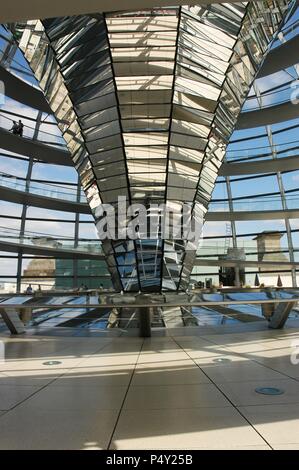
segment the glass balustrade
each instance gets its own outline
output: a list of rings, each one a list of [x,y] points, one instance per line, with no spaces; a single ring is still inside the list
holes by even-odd
[[[41,143],[47,144],[52,146],[63,147],[63,149],[67,150],[66,142],[62,136],[58,133],[56,134],[43,131],[38,131],[38,135],[35,140]],[[19,120],[21,116],[15,115],[12,113],[6,113],[2,110],[0,114],[0,128],[7,130],[11,130],[13,124],[13,120]],[[25,124],[23,132],[23,138],[29,139],[33,139],[35,132],[35,127],[33,122],[32,126]],[[23,122],[26,121],[26,117],[22,118]],[[9,114],[9,118],[7,114]]]
[[[257,160],[266,160],[273,159],[273,154],[275,154],[276,158],[296,157],[298,154],[298,141],[292,141],[286,143],[278,144],[274,144],[272,148],[268,146],[248,148],[228,149],[226,152],[226,159],[228,162],[233,161],[237,161],[248,160],[252,161]]]
[[[283,209],[281,200],[280,198],[274,199],[261,198],[261,199],[248,200],[240,201],[233,201],[232,205],[233,207],[233,211],[251,212],[254,211],[266,211],[281,210]],[[209,211],[214,212],[221,212],[225,211],[229,212],[229,206],[227,202],[211,202],[209,206]],[[295,198],[290,198],[290,202],[291,208],[295,207],[299,208],[299,197]],[[289,198],[285,198],[288,205]]]
[[[100,240],[88,240],[82,239],[77,242],[71,238],[26,231],[22,235],[19,230],[2,227],[0,227],[0,240],[6,242],[39,247],[54,248],[55,250],[70,251],[77,251],[91,253],[102,254],[102,249]],[[241,241],[238,244],[239,253],[234,254],[234,251],[230,251],[231,245],[225,239],[218,242],[202,239],[199,247],[197,251],[197,256],[201,258],[218,259],[219,256],[231,256],[231,259],[239,259],[239,255],[244,255],[247,261],[258,261],[258,254],[257,245],[252,242],[248,243]],[[262,254],[268,256],[267,260],[271,261],[272,256],[274,260],[278,260],[288,262],[289,258],[288,249],[283,247],[279,250],[273,248],[273,250],[269,249]],[[298,249],[294,248],[295,252]]]
[[[205,258],[213,260],[218,259],[221,257],[225,259],[243,259],[247,261],[273,261],[290,262],[288,247],[278,247],[273,246],[273,248],[269,247],[262,254],[262,260],[261,257],[261,253],[258,253],[257,245],[252,240],[244,241],[238,241],[236,248],[232,246],[232,242],[231,239],[225,239],[217,241],[202,239],[199,247],[197,251],[197,258]]]
[[[22,233],[18,230],[4,227],[0,227],[0,241],[8,243],[55,249],[55,251],[70,251],[91,253],[98,254],[102,254],[101,242],[98,240],[80,240],[76,241],[70,238],[40,233],[26,231]]]
[[[290,88],[287,84],[286,88],[283,88],[274,92],[265,93],[259,97],[254,96],[248,98],[243,108],[243,112],[257,111],[258,110],[267,108],[289,102],[290,104],[291,92]]]
[[[0,186],[20,191],[22,191],[46,197],[58,199],[62,199],[67,201],[76,202],[86,203],[86,199],[85,194],[81,190],[79,202],[77,199],[77,188],[69,188],[57,186],[54,184],[43,183],[33,182],[27,182],[11,175],[0,175]]]
[[[79,202],[77,199],[77,189],[57,186],[55,184],[32,182],[27,182],[12,175],[0,175],[0,186],[20,191],[22,191],[50,198],[61,199],[72,202],[86,203],[86,195],[81,190]],[[233,201],[233,210],[238,211],[258,211],[281,210],[283,209],[280,197],[270,198],[262,197],[240,201]],[[212,201],[209,206],[209,211],[214,212],[230,212],[228,201]],[[292,195],[286,197],[287,209],[297,209],[299,206],[299,195],[290,196]]]

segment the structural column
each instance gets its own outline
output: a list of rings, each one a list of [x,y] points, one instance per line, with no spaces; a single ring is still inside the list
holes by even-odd
[[[139,323],[140,337],[151,337],[151,308],[149,307],[139,307],[138,314],[139,312]]]

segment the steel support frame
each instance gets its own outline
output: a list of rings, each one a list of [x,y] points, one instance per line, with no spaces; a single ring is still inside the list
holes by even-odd
[[[294,255],[292,237],[291,228],[290,224],[289,219],[285,217],[284,220],[287,234],[288,246],[290,261],[294,263]],[[287,204],[281,172],[279,170],[276,175],[281,199],[282,207],[284,211],[288,209]],[[270,125],[266,126],[266,131],[268,140],[272,155],[272,160],[277,158],[276,148],[274,142],[273,143],[272,126]],[[255,81],[252,88],[254,88],[258,104],[260,109],[262,109],[262,98],[258,87]],[[296,272],[295,268],[291,269],[292,280],[293,288],[297,286],[296,276]]]
[[[17,290],[18,294],[21,290],[22,278],[23,251],[21,248],[18,253],[17,276]],[[28,192],[30,191],[30,186],[33,169],[34,161],[33,157],[30,156],[27,170],[25,187],[25,191]],[[21,219],[20,233],[20,237],[24,237],[25,228],[26,224],[27,212],[29,205],[23,204]],[[38,141],[38,134],[40,129],[43,111],[39,111],[37,116],[35,129],[34,134],[32,140]]]

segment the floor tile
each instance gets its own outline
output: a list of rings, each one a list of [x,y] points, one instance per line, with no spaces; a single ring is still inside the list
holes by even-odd
[[[186,385],[157,385],[153,387],[143,386],[131,386],[128,392],[124,406],[124,409],[142,410],[155,409],[162,409],[173,408],[171,409],[185,408],[231,406],[224,396],[220,393],[214,385],[210,384],[200,384]]]
[[[130,354],[122,352],[118,352],[113,354],[109,353],[106,354],[102,353],[96,354],[84,360],[79,364],[84,367],[92,367],[101,365],[104,366],[111,366],[126,365],[128,366],[136,364],[138,358],[138,354],[134,353],[130,353]]]
[[[78,367],[68,371],[68,372],[55,381],[55,386],[83,387],[98,386],[96,387],[111,386],[128,386],[130,380],[134,369],[134,367],[122,366],[100,366],[88,367],[78,366]]]
[[[278,358],[260,358],[258,359],[259,363],[275,370],[287,376],[299,379],[299,364],[292,364],[290,354],[289,355]]]
[[[248,358],[238,354],[231,354],[227,351],[223,353],[216,355],[208,355],[200,357],[194,358],[192,359],[196,365],[197,364],[199,367],[208,366],[212,366],[219,365],[222,360],[225,359],[225,361],[221,363],[223,365],[226,360],[226,364],[243,364],[251,362]]]
[[[91,333],[66,337],[65,329],[52,330],[52,335],[32,335],[20,338],[3,336],[7,356],[0,368],[0,402],[5,409],[0,408],[0,449],[106,449],[123,403],[124,404],[113,438],[112,449],[231,449],[262,450],[299,448],[299,365],[292,365],[290,359],[291,341],[299,338],[299,329],[269,330],[261,324],[220,327],[181,328],[153,333],[153,337],[144,339],[132,336],[109,336],[109,332],[97,337]],[[284,395],[274,396],[258,395],[254,389],[263,386],[279,387],[285,390]],[[62,364],[47,366],[42,363],[51,360],[59,360]],[[286,377],[283,373],[288,374],[296,380]]]
[[[163,362],[167,361],[175,363],[178,361],[183,360],[189,359],[189,358],[186,353],[179,351],[181,352],[172,352],[166,351],[168,352],[164,352],[150,353],[152,352],[145,353],[141,353],[138,359],[138,364],[155,363]]]
[[[42,390],[24,404],[24,407],[29,408],[34,411],[39,410],[68,410],[72,411],[88,409],[99,410],[119,410],[122,404],[127,388],[124,386],[115,387],[107,386],[99,387],[95,386],[89,387],[68,387],[56,386],[54,381],[54,384],[48,386]]]
[[[132,381],[132,385],[162,385],[189,384],[210,383],[209,378],[190,360],[183,360],[176,363],[170,362],[162,362],[151,364],[137,364]]]
[[[285,379],[286,377],[275,371],[264,366],[250,361],[247,362],[241,361],[239,363],[237,361],[229,363],[224,362],[222,363],[214,363],[213,365],[201,366],[203,371],[208,375],[210,379],[217,383],[230,382],[246,382],[256,380],[278,380]]]
[[[7,385],[16,386],[23,385],[41,387],[47,385],[68,370],[60,370],[55,373],[51,373],[47,371],[40,371],[37,375],[36,371],[11,371],[3,373],[0,373],[0,385]]]
[[[74,411],[60,410],[35,410],[34,416],[31,409],[26,409],[19,407],[14,410],[0,417],[1,434],[0,435],[0,449],[13,450],[77,450],[106,449],[117,418],[117,411],[96,411],[87,409]]]
[[[273,404],[290,403],[298,403],[298,409],[299,407],[299,383],[291,379],[286,379],[282,380],[260,380],[244,382],[235,382],[217,383],[218,386],[223,392],[236,406],[259,405]],[[285,392],[280,395],[266,395],[257,393],[255,390],[261,387],[272,387],[281,389]]]
[[[26,386],[4,385],[0,385],[0,410],[8,410],[12,408],[21,402],[29,397],[40,389],[40,387],[30,386]]]
[[[78,364],[82,362],[83,358],[72,358],[61,356],[53,356],[51,357],[44,357],[37,360],[36,359],[32,360],[27,359],[27,360],[10,361],[6,361],[1,367],[1,372],[5,373],[12,371],[20,372],[29,371],[44,371],[48,369],[53,370],[68,369],[74,367]],[[53,366],[47,366],[45,363],[50,361],[59,362]]]
[[[233,407],[224,407],[220,408],[210,408],[159,410],[126,410],[122,412],[114,434],[111,449],[187,449],[211,449],[256,446],[266,446],[265,442]]]
[[[299,446],[299,404],[279,404],[277,405],[253,406],[241,407],[239,408],[241,412],[265,439],[272,445],[290,444]]]
[[[299,450],[299,445],[298,443],[296,444],[273,444],[273,449],[276,450]]]

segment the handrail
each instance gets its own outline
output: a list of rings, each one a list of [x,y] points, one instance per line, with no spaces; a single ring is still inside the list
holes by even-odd
[[[50,142],[45,140],[39,139],[34,139],[30,136],[23,135],[21,138],[29,139],[30,140],[34,140],[40,143],[62,147],[66,149],[67,149],[66,143],[64,139],[61,135],[57,135],[43,131],[39,130],[38,135],[42,136],[42,134],[45,134],[45,136],[49,136],[55,139],[57,139],[57,142]],[[1,118],[6,120],[10,122],[10,126],[14,120],[7,117],[3,115],[3,110],[1,110],[0,113]],[[33,133],[35,132],[35,128],[27,125],[24,125],[24,130],[29,129]],[[9,127],[9,126],[5,127],[1,126],[3,130],[11,130],[7,128]]]
[[[289,157],[293,155],[296,156],[298,153],[299,148],[298,144],[298,140],[287,142],[280,144],[276,143],[271,147],[270,145],[258,147],[238,148],[237,150],[231,149],[226,150],[226,162],[229,163],[236,160],[240,161],[253,160],[268,160],[272,158],[274,153],[277,159]],[[281,154],[285,154],[285,156],[278,156]],[[295,146],[288,148],[294,144]]]
[[[236,210],[241,211],[258,211],[279,210],[283,210],[282,202],[282,198],[272,199],[264,199],[260,198],[260,199],[244,201],[236,201],[232,200],[232,203]],[[225,210],[230,211],[232,210],[228,207],[229,201],[219,202],[215,202],[211,201],[209,205],[209,212],[220,210]],[[290,196],[285,198],[285,201],[288,209],[299,209],[299,197],[294,197]]]
[[[12,234],[16,233],[23,237],[24,239],[27,236],[31,238],[34,236],[35,237],[46,237],[50,238],[54,240],[71,241],[75,242],[74,238],[69,237],[61,235],[62,234],[58,235],[41,232],[35,232],[29,231],[27,230],[21,233],[20,229],[11,228],[0,226],[0,237],[2,232],[5,233],[12,233]],[[80,241],[92,242],[93,241],[99,243],[100,243],[100,240],[81,238]]]
[[[86,203],[86,199],[85,195],[81,189],[79,201],[77,195],[77,188],[71,188],[67,191],[63,191],[61,186],[50,183],[32,183],[31,181],[27,182],[26,179],[19,178],[15,176],[7,174],[7,175],[0,173],[0,186],[20,191],[31,194],[36,194],[41,196],[59,199],[62,199],[77,203]]]
[[[41,180],[39,181],[32,179],[31,182],[35,184],[40,184],[52,186],[59,188],[64,187],[63,185],[68,184],[70,188],[69,190],[72,191],[77,192],[77,183],[69,183],[53,181],[54,182],[46,181]],[[27,181],[25,177],[18,176],[10,173],[5,173],[0,171],[0,177],[14,178],[21,181]]]
[[[33,118],[29,116],[24,115],[17,113],[18,117],[34,122],[36,122],[36,118]],[[57,126],[57,123],[55,122],[49,122],[45,120],[49,116],[47,113],[47,117],[42,120],[41,119],[41,124],[45,124],[50,125]],[[1,109],[0,111],[1,113],[15,116],[16,114],[15,112],[9,111],[5,109]],[[45,132],[46,134],[46,131]]]
[[[231,200],[233,202],[240,200],[242,200],[246,201],[249,199],[255,199],[255,200],[266,197],[281,197],[281,194],[278,190],[277,192],[265,193],[251,195],[232,197],[231,199],[227,198],[221,198],[211,199],[210,203],[211,202],[227,202]],[[292,188],[294,189],[285,190],[284,193],[287,194],[292,193],[299,192],[299,188]]]
[[[275,106],[287,103],[293,104],[292,103],[290,100],[290,96],[289,99],[288,99],[277,101],[270,102],[272,103],[270,104],[263,104],[259,106],[247,108],[247,106],[245,105],[249,103],[249,100],[258,99],[256,96],[254,97],[247,98],[247,99],[246,103],[243,108],[241,112],[241,114],[250,114],[250,112],[255,111],[263,111],[264,109],[268,109]]]
[[[254,150],[267,149],[271,147],[268,145],[265,146],[260,146],[244,148],[238,149],[241,151],[250,150]],[[294,140],[294,141],[285,142],[280,144],[273,144],[274,147],[281,146],[289,145],[290,144],[297,143],[298,145],[298,140]],[[254,137],[257,138],[264,137],[258,135]],[[236,142],[232,142],[235,143],[239,143],[237,140]],[[287,131],[288,131],[288,129],[284,129]],[[230,150],[227,151],[230,152]]]
[[[24,303],[16,303],[4,301],[0,304],[0,308],[18,309],[26,307],[32,310],[46,308],[57,309],[108,308],[119,308],[123,307],[128,308],[153,307],[175,307],[179,306],[184,307],[200,306],[223,305],[263,304],[270,304],[295,302],[299,301],[299,292],[297,291],[292,295],[289,289],[272,290],[268,289],[262,290],[260,289],[258,293],[265,294],[265,298],[258,298],[249,299],[250,291],[246,290],[242,291],[222,292],[226,289],[218,289],[215,293],[207,292],[199,293],[195,291],[191,294],[180,293],[168,295],[164,294],[133,295],[135,294],[116,294],[110,293],[106,295],[100,291],[92,290],[93,295],[98,294],[100,298],[100,302],[96,303],[89,302],[83,303],[68,303],[52,304],[40,303],[36,301],[37,297],[27,295],[28,301]],[[234,299],[228,298],[234,294],[248,294],[246,299]],[[252,292],[252,296],[256,296],[258,292]],[[289,296],[283,297],[284,293],[289,294]],[[10,296],[12,300],[16,296]],[[42,294],[40,298],[42,302]],[[32,299],[33,303],[29,303]],[[217,300],[215,298],[216,294]]]
[[[0,226],[0,240],[3,240],[7,242],[12,242],[16,241],[23,245],[30,241],[34,246],[39,247],[54,248],[58,250],[63,250],[95,252],[102,254],[102,250],[101,241],[97,239],[86,239],[82,238],[77,241],[74,238],[58,236],[42,233],[26,231],[22,233],[17,229],[8,228]],[[222,243],[206,244],[202,242],[197,251],[197,259],[207,259],[227,254],[227,247],[224,241]],[[244,246],[242,243],[237,245],[239,250],[243,249],[246,256],[257,256],[260,254],[257,250],[257,246],[253,244]],[[275,249],[265,251],[263,255],[288,254],[288,250],[282,246],[280,250]],[[157,253],[154,251],[150,250],[146,250],[146,254]],[[171,256],[172,252],[165,252],[165,257]],[[280,261],[281,265],[291,263],[288,261]],[[251,260],[250,262],[260,263],[263,264],[263,262],[255,261]],[[220,262],[224,261],[230,262],[235,260],[220,260]],[[241,263],[247,263],[247,261],[237,260]],[[294,247],[294,251],[299,251],[299,248]],[[271,259],[265,263],[271,264]]]

